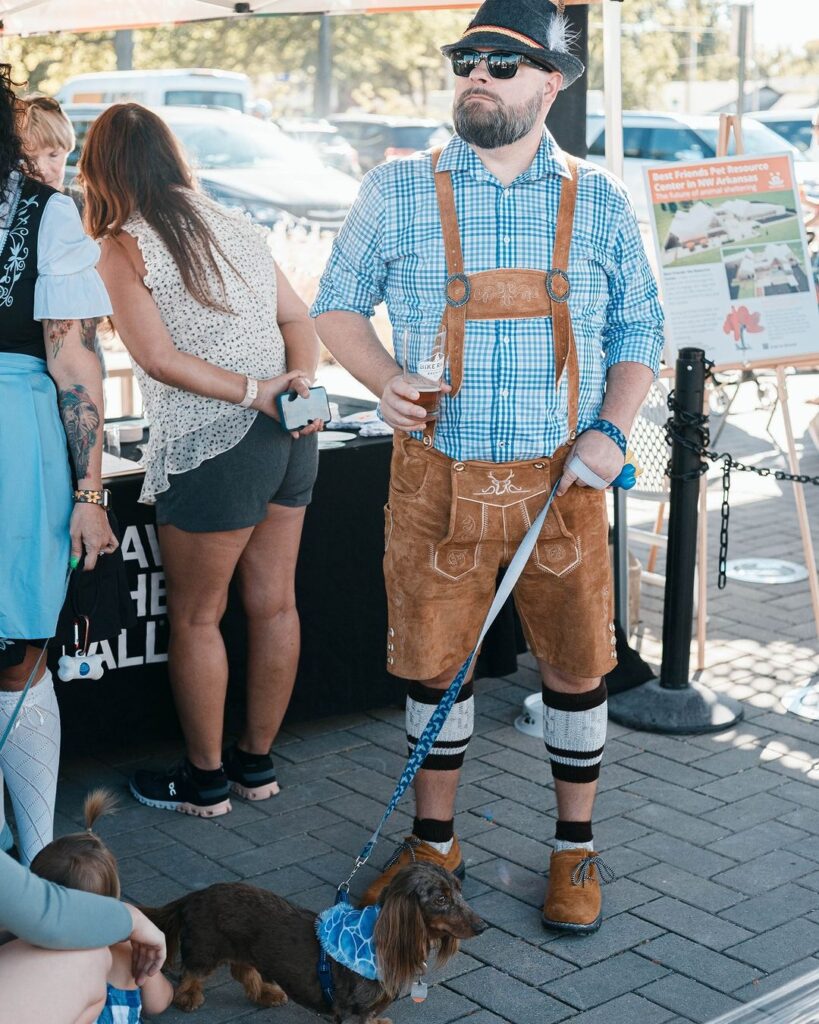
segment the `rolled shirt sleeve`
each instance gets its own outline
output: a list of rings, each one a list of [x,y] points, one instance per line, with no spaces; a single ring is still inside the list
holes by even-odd
[[[80,319],[106,316],[112,313],[111,303],[101,278],[95,268],[100,256],[99,246],[84,233],[76,206],[69,197],[57,194],[49,199],[43,212],[38,235],[38,277],[35,283],[34,319]]]
[[[49,949],[82,949],[108,946],[127,938],[132,928],[132,917],[126,906],[115,899],[65,888],[40,878],[5,854],[0,851],[0,929],[6,929],[22,940]]]
[[[616,223],[613,245],[613,262],[615,269],[609,280],[609,300],[602,342],[607,368],[619,362],[630,361],[648,365],[657,375],[664,343],[664,315],[659,302],[657,284],[650,266],[630,199],[622,193],[619,218]]]
[[[333,244],[330,258],[321,279],[317,296],[310,310],[312,318],[333,310],[354,312],[368,318],[373,316],[375,306],[383,300],[387,269],[381,242],[386,206],[378,181],[380,169],[376,168],[364,178],[359,194]]]

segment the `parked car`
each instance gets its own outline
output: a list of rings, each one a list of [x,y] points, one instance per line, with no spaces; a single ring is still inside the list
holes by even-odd
[[[227,107],[240,111],[246,111],[250,99],[251,87],[249,78],[246,74],[209,69],[170,69],[87,73],[72,77],[63,84],[56,96],[61,104],[108,104],[124,101],[133,101],[149,106],[178,105],[216,107]]]
[[[405,156],[439,145],[445,144],[453,133],[447,124],[438,120],[359,114],[337,114],[328,119],[344,136],[356,150],[362,169],[367,171],[383,161]]]
[[[327,164],[343,172],[359,178],[362,172],[360,163],[356,150],[339,130],[325,119],[313,118],[279,118],[275,123],[290,137],[313,148],[319,157]]]
[[[763,124],[781,136],[792,145],[807,154],[813,142],[812,120],[814,112],[811,108],[799,110],[785,111],[777,109],[753,112],[748,115]],[[819,145],[813,149],[816,154],[812,159],[819,159]]]
[[[649,213],[643,175],[644,168],[668,161],[692,162],[716,156],[720,118],[715,115],[685,115],[626,111],[623,115],[624,182],[632,197],[639,221],[648,222]],[[789,153],[794,157],[797,181],[809,195],[819,194],[819,175],[816,164],[807,160],[801,152],[769,128],[746,116],[742,122],[743,149],[747,155],[768,155],[776,153]],[[605,125],[602,116],[594,115],[587,119],[588,159],[605,166]],[[734,152],[732,135],[728,155]]]
[[[321,162],[312,149],[287,137],[277,126],[237,112],[221,110],[167,106],[156,108],[156,113],[164,119],[186,150],[204,190],[223,205],[242,208],[257,222],[269,226],[286,216],[326,229],[339,229],[358,192],[359,181]],[[67,106],[65,110],[74,125],[78,146],[69,159],[69,170],[75,167],[90,124],[105,107]]]

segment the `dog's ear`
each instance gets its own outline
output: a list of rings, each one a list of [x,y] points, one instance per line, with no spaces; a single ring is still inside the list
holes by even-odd
[[[453,936],[447,933],[443,933],[439,939],[439,944],[435,960],[436,967],[441,967],[458,952],[460,944],[459,940]]]
[[[397,998],[403,990],[422,973],[428,950],[428,942],[426,925],[416,896],[391,886],[385,893],[385,900],[374,929],[374,939],[380,978],[383,987],[392,1000]]]

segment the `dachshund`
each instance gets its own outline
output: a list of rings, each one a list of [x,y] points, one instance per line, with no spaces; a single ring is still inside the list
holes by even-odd
[[[216,884],[191,893],[160,908],[143,908],[145,914],[166,934],[169,964],[180,953],[183,974],[173,1004],[188,1012],[204,1004],[202,981],[223,963],[229,963],[232,977],[243,985],[247,998],[263,1007],[282,1006],[290,997],[302,1006],[327,1014],[317,969],[321,949],[316,934],[316,914],[266,890],[241,882]],[[330,959],[334,992],[331,1011],[335,1024],[354,1019],[359,1024],[390,1024],[390,1020],[377,1016],[423,974],[432,951],[437,952],[436,965],[442,965],[458,951],[459,940],[479,935],[488,925],[466,905],[457,878],[439,866],[418,862],[403,868],[381,892],[379,913],[373,936],[379,974],[378,980],[371,980]]]

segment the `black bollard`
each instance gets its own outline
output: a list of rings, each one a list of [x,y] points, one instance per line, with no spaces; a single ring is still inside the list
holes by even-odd
[[[685,689],[688,685],[696,565],[701,458],[696,452],[675,441],[671,453],[671,476],[662,640],[663,648],[660,685],[668,689]],[[698,415],[702,414],[705,385],[704,351],[686,347],[680,350],[676,364],[675,395],[678,412]],[[686,423],[684,416],[674,413],[673,432],[695,445],[699,440],[699,431],[695,423]]]
[[[729,728],[742,718],[743,712],[740,702],[712,692],[698,682],[689,682],[690,650],[694,602],[698,517],[700,456],[675,438],[672,446],[670,503],[663,624],[663,652],[660,678],[611,697],[609,701],[609,716],[620,724],[642,730],[673,734],[694,734],[720,731]],[[696,444],[699,440],[697,425],[685,423],[685,413],[702,414],[705,380],[705,359],[702,349],[681,348],[676,364],[675,398],[679,414],[674,414],[674,434]]]

